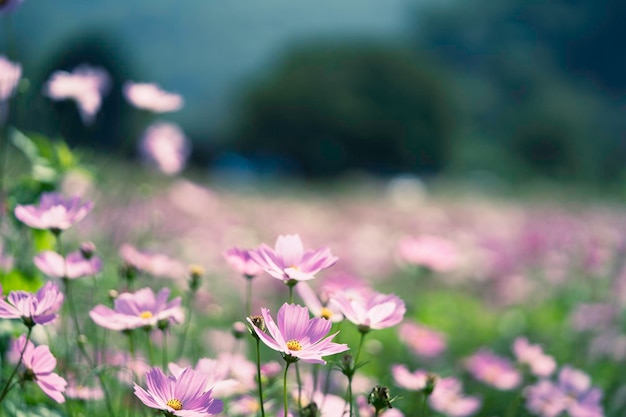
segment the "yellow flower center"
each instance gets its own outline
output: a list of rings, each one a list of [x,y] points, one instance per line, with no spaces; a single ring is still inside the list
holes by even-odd
[[[294,351],[298,351],[302,350],[302,345],[296,340],[292,339],[292,340],[287,341],[286,345],[289,350]]]
[[[140,313],[139,317],[144,319],[148,319],[153,317],[153,314],[149,311],[144,311]]]
[[[321,311],[321,317],[328,320],[332,317],[333,313],[331,310],[325,307],[323,307]]]
[[[181,401],[177,399],[170,399],[166,404],[173,409],[177,411],[181,410],[183,407],[183,405]]]

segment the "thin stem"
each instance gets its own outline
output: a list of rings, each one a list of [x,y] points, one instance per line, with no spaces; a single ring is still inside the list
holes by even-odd
[[[293,304],[293,285],[289,285],[289,303],[292,304]]]
[[[183,355],[186,339],[189,329],[192,317],[192,309],[190,308],[192,300],[195,296],[196,290],[192,288],[190,288],[185,299],[184,308],[187,313],[187,317],[184,324],[183,328],[183,332],[181,336],[180,341],[178,348],[177,357],[181,357]]]
[[[127,337],[128,335],[129,348],[129,352],[133,361],[136,359],[136,353],[134,341],[134,332],[131,330],[127,331],[126,330]]]
[[[261,417],[265,417],[264,405],[263,398],[263,393],[261,375],[261,371],[260,348],[260,339],[256,336],[256,343],[257,365],[257,378],[259,397],[259,403],[261,411]]]
[[[353,374],[348,377],[349,382],[347,390],[347,393],[349,405],[349,417],[353,417],[353,397],[352,384]]]
[[[288,407],[287,386],[287,373],[291,362],[287,361],[286,360],[286,364],[284,374],[283,388],[284,404],[284,417],[288,417]]]
[[[361,332],[361,336],[359,345],[356,356],[355,355],[354,362],[354,363],[355,368],[358,364],[358,360],[360,356],[362,349],[364,340],[366,333],[367,332]]]
[[[165,371],[167,368],[168,361],[167,346],[167,329],[162,329],[162,335],[163,339],[162,344],[163,342],[162,351],[163,370]]]
[[[424,393],[423,398],[422,413],[422,417],[426,417],[427,415],[427,401],[428,395]]]
[[[299,368],[299,364],[297,361],[295,365],[296,367],[296,376],[298,387],[298,408],[299,414],[301,417],[302,413],[302,401],[301,403],[302,395],[302,386]]]
[[[147,328],[145,329],[147,345],[149,360],[151,365],[154,366],[155,361],[154,359],[154,355],[151,338],[150,339],[151,328]]]
[[[361,335],[358,350],[357,348],[357,353],[354,359],[353,364],[353,368],[351,373],[348,377],[349,382],[348,387],[348,399],[350,407],[350,417],[354,416],[353,415],[353,400],[352,383],[354,374],[358,366],[358,360],[360,356],[362,349],[364,341],[365,336],[367,332],[361,331]]]
[[[24,345],[20,353],[18,361],[9,378],[0,395],[0,403],[3,401],[9,391],[10,386],[11,388],[11,383],[17,372],[19,368],[22,363],[24,354],[29,341],[32,331],[32,326],[29,326]]]

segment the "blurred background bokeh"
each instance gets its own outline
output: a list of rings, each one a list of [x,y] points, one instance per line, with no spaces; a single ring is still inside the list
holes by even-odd
[[[10,123],[23,130],[63,136],[71,145],[92,146],[114,152],[124,143],[137,142],[146,121],[123,100],[121,86],[127,80],[154,82],[185,97],[186,107],[166,118],[180,124],[193,143],[193,162],[208,172],[247,177],[293,175],[311,178],[326,178],[365,173],[383,177],[404,174],[503,184],[542,180],[597,185],[616,185],[624,181],[626,154],[624,93],[626,89],[626,61],[619,46],[626,37],[626,4],[617,0],[492,1],[358,0],[299,2],[284,0],[245,1],[159,0],[110,1],[94,0],[26,1],[10,19],[1,41],[13,59],[22,63],[28,83]],[[54,103],[41,94],[43,83],[55,69],[70,70],[83,62],[106,68],[115,82],[94,125],[84,128],[72,102]]]

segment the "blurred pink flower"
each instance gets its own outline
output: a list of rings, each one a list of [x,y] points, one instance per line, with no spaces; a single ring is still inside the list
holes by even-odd
[[[298,234],[292,235],[280,235],[277,239],[274,250],[263,243],[259,248],[250,251],[250,255],[254,261],[258,263],[267,273],[278,279],[288,282],[292,280],[299,281],[303,281],[313,279],[318,272],[335,264],[337,257],[333,256],[328,248],[323,248],[316,250],[304,250],[302,242]]]
[[[168,302],[170,290],[166,288],[161,289],[156,296],[151,288],[144,288],[132,293],[122,293],[114,301],[114,309],[99,304],[91,310],[89,314],[93,321],[100,326],[113,330],[128,330],[145,327],[152,328],[164,322],[166,325],[170,323],[181,323],[184,319],[184,310],[180,307],[182,298],[176,297]]]
[[[8,59],[4,55],[0,55],[0,102],[5,102],[13,95],[21,77],[22,73],[21,64],[13,62]],[[6,1],[4,7],[11,3],[11,1]]]
[[[343,293],[337,293],[331,300],[331,305],[339,310],[350,321],[359,327],[359,331],[367,331],[371,329],[382,329],[394,326],[398,324],[403,320],[406,309],[404,301],[395,295],[373,292],[369,294],[363,294],[350,297]]]
[[[57,284],[48,281],[34,294],[24,291],[10,291],[6,301],[0,298],[0,318],[14,319],[20,318],[27,327],[32,327],[36,324],[45,325],[52,323],[57,317],[62,305],[64,298],[63,293],[59,291]]]
[[[394,381],[396,385],[402,388],[413,391],[419,391],[425,388],[427,383],[428,372],[419,369],[413,372],[409,371],[406,365],[402,364],[396,364],[392,366],[391,370]]]
[[[44,94],[54,100],[60,100],[71,99],[75,101],[78,107],[83,123],[88,124],[92,123],[101,106],[102,98],[109,90],[111,81],[107,72],[101,68],[82,64],[74,69],[71,73],[64,71],[56,71],[50,77],[45,86]]]
[[[34,257],[34,263],[41,272],[51,277],[58,278],[63,278],[74,279],[89,276],[93,276],[102,271],[102,260],[98,257],[93,257],[86,259],[81,251],[72,252],[64,258],[59,254],[53,251],[45,251],[38,254]]]
[[[64,403],[65,399],[63,395],[67,384],[65,380],[53,371],[56,366],[57,362],[55,358],[51,353],[49,347],[45,345],[35,346],[30,340],[26,341],[26,336],[22,335],[13,344],[11,357],[15,359],[15,363],[19,360],[20,352],[24,352],[22,358],[22,365],[25,369],[25,378],[31,378],[37,383],[44,393],[54,400],[59,403]]]
[[[166,376],[160,368],[153,368],[146,375],[147,391],[135,383],[134,389],[135,394],[146,406],[164,411],[168,414],[183,417],[204,417],[222,412],[223,408],[223,402],[212,397],[212,390],[206,390],[207,382],[207,376],[197,372],[190,368],[185,368],[178,375]]]
[[[470,357],[465,362],[465,366],[474,377],[479,380],[500,390],[508,390],[518,387],[522,381],[522,377],[519,371],[515,369],[512,363],[507,359],[496,355],[492,352],[486,349],[482,349]]]
[[[67,387],[65,391],[65,396],[68,398],[87,401],[95,401],[104,398],[104,394],[103,390],[99,387],[95,387],[87,386],[80,384],[76,381],[72,379],[69,379]]]
[[[6,271],[4,272],[11,270],[13,267],[14,257],[9,254],[5,252],[3,243],[0,239],[0,271]]]
[[[408,322],[401,325],[398,333],[400,340],[404,342],[413,352],[422,357],[431,358],[441,354],[446,348],[446,338],[442,333],[419,324]]]
[[[532,373],[533,374],[540,377],[548,377],[556,370],[556,362],[553,357],[545,354],[540,345],[531,345],[525,337],[518,337],[513,344],[512,350],[518,362],[529,366]]]
[[[566,411],[571,417],[604,417],[604,413],[601,405],[602,393],[600,389],[591,386],[591,381],[588,375],[579,370],[566,366],[559,372],[557,384],[547,380],[541,380],[536,384],[525,388],[526,407],[532,412],[537,414],[541,417],[555,417]]]
[[[318,318],[311,319],[307,308],[299,305],[285,303],[278,311],[277,319],[278,325],[274,322],[267,308],[262,308],[262,315],[269,335],[254,325],[249,317],[247,319],[254,331],[265,344],[272,349],[281,352],[286,361],[294,361],[301,360],[308,363],[326,364],[322,357],[346,351],[350,348],[345,344],[333,343],[332,339],[337,333],[324,338],[330,330],[332,323],[326,319]]]
[[[235,247],[229,249],[224,252],[224,256],[231,267],[237,272],[248,278],[251,278],[261,273],[263,270],[260,265],[253,260],[250,255],[250,250],[242,249]]]
[[[124,84],[123,92],[128,102],[137,108],[147,110],[156,113],[174,112],[179,110],[184,106],[184,101],[181,95],[164,91],[157,84],[149,83],[138,83],[129,81]]]
[[[154,164],[162,173],[169,175],[173,175],[178,173],[183,170],[191,152],[191,144],[180,127],[174,123],[166,122],[156,122],[148,127],[145,131],[140,142],[140,152],[143,158],[150,163]]]
[[[423,235],[418,237],[406,237],[399,242],[398,249],[400,256],[407,262],[411,264],[427,268],[433,271],[442,273],[451,271],[459,265],[460,259],[459,249],[449,240],[437,236]]]
[[[35,229],[47,229],[55,232],[59,232],[67,229],[84,218],[90,212],[93,207],[93,202],[89,201],[84,203],[80,202],[80,197],[75,197],[68,199],[57,193],[42,193],[40,200],[39,205],[17,205],[14,211],[16,218],[28,226]]]
[[[463,395],[461,384],[455,377],[441,378],[436,384],[434,389],[429,398],[429,403],[433,410],[450,417],[464,417],[469,416],[477,412],[481,405],[481,401],[478,397],[467,396]]]
[[[324,318],[333,322],[339,322],[343,320],[343,315],[337,310],[334,311],[327,306],[323,305],[321,301],[307,282],[301,282],[295,287],[297,292],[300,296],[313,315],[314,316]]]
[[[141,251],[129,244],[123,244],[119,250],[119,254],[126,263],[139,271],[158,277],[180,278],[186,276],[187,272],[187,268],[180,262],[163,254],[146,251]]]
[[[2,15],[14,12],[21,4],[25,0],[6,0],[1,3],[0,4],[0,15]]]

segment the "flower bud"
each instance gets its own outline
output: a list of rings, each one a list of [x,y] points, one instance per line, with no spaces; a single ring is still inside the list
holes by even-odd
[[[306,407],[302,408],[301,416],[304,417],[318,417],[319,415],[319,409],[316,403],[314,402],[310,402]]]
[[[265,328],[265,323],[263,317],[259,315],[251,315],[253,316],[249,316],[250,320],[254,326],[261,330],[261,331],[265,331],[266,327]]]
[[[373,405],[376,411],[376,416],[382,410],[387,408],[392,409],[391,400],[388,387],[377,385],[372,390],[368,396],[368,404]]]
[[[233,335],[236,339],[242,339],[245,334],[247,329],[246,325],[242,322],[237,322],[233,323],[231,330],[231,331]]]
[[[200,265],[196,264],[189,265],[190,283],[190,289],[195,292],[199,287],[201,283],[202,278],[205,273],[205,269]]]
[[[96,250],[96,247],[94,243],[89,241],[90,242],[83,242],[80,246],[80,251],[82,255],[85,259],[91,259],[94,254]]]
[[[430,396],[432,393],[434,389],[439,378],[439,376],[435,374],[429,373],[426,380],[426,384],[422,391],[426,396]]]

